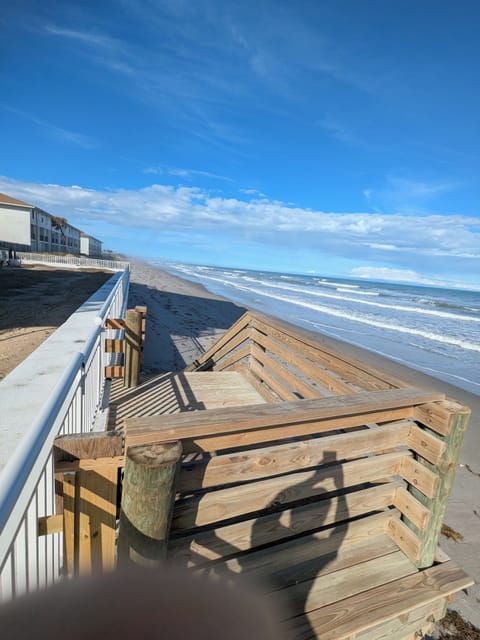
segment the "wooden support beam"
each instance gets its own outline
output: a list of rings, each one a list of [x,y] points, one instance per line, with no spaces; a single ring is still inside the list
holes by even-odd
[[[419,568],[430,567],[433,563],[449,496],[452,487],[461,449],[471,412],[467,407],[457,403],[451,403],[449,413],[445,418],[446,423],[450,425],[448,435],[444,438],[436,438],[441,441],[443,452],[439,461],[435,461],[435,466],[427,455],[418,461],[432,472],[438,474],[438,480],[435,492],[431,499],[426,496],[414,486],[410,486],[410,492],[415,498],[429,509],[430,513],[428,525],[425,531],[419,531],[414,523],[406,522],[423,542],[423,548],[418,560]],[[431,438],[436,436],[428,432],[427,428],[416,427]]]
[[[106,431],[61,436],[57,437],[54,442],[54,455],[55,465],[65,462],[70,462],[75,460],[105,458],[114,457],[123,455],[123,433],[115,431],[104,432]]]
[[[125,342],[125,358],[124,381],[124,386],[129,388],[138,386],[140,373],[141,361],[142,333],[142,314],[133,309],[129,309],[126,313]]]
[[[132,563],[155,567],[162,563],[166,555],[167,546],[175,496],[175,481],[179,466],[182,452],[181,442],[177,442],[160,445],[132,447],[127,451],[127,455],[123,485],[118,546],[118,556],[119,564],[124,565]]]
[[[43,536],[61,532],[63,529],[63,514],[57,514],[55,515],[46,516],[38,518],[38,536]]]

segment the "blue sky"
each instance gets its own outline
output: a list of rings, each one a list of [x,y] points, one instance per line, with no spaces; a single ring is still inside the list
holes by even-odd
[[[106,247],[132,255],[197,263],[409,281],[478,283],[480,279],[480,128],[479,124],[480,4],[475,0],[333,0],[329,1],[243,0],[114,0],[71,2],[19,0],[3,7],[0,17],[0,131],[0,190],[43,207],[102,239]]]

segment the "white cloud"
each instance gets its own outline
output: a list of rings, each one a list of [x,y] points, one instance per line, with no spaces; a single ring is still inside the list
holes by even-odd
[[[190,234],[221,238],[226,243],[255,242],[265,246],[283,247],[314,251],[321,260],[332,256],[372,263],[389,264],[389,268],[368,276],[409,279],[417,276],[412,267],[420,273],[480,273],[480,223],[478,219],[455,215],[417,217],[391,214],[365,213],[341,213],[310,210],[268,199],[242,200],[211,195],[209,191],[191,186],[153,185],[137,190],[120,189],[100,190],[79,187],[22,182],[0,177],[0,191],[36,204],[53,213],[71,218],[76,225],[102,223],[112,227],[134,229],[139,233],[146,232],[152,238],[157,234],[174,233],[188,238]],[[368,273],[368,267],[359,267],[358,275]]]

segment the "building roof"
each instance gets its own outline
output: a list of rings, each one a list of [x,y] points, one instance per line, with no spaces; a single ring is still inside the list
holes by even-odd
[[[13,205],[30,208],[34,208],[34,205],[32,205],[2,193],[0,193],[0,204],[8,204]]]

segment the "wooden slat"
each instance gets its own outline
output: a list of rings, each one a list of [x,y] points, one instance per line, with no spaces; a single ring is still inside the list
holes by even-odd
[[[105,353],[124,353],[125,345],[125,339],[111,339],[105,338]]]
[[[349,523],[339,524],[334,527],[300,537],[260,550],[255,549],[236,558],[212,564],[210,575],[226,575],[233,573],[251,576],[257,584],[264,580],[266,590],[271,590],[293,582],[301,577],[302,573],[308,572],[307,578],[317,574],[320,565],[323,573],[331,573],[341,566],[347,566],[351,563],[352,554],[362,555],[362,550],[368,546],[370,557],[385,555],[397,549],[396,544],[385,533],[387,525],[391,517],[391,512],[381,512]],[[320,557],[320,563],[315,563]]]
[[[187,529],[239,516],[303,499],[361,484],[375,481],[397,473],[403,457],[409,453],[404,452],[383,455],[331,466],[312,471],[291,474],[209,492],[199,497],[187,498],[177,503],[172,522],[172,529]],[[404,506],[406,499],[398,501]],[[419,504],[419,509],[415,510],[416,515],[421,508]]]
[[[238,349],[232,353],[229,357],[224,358],[221,362],[217,363],[215,367],[215,371],[223,371],[230,368],[234,365],[240,362],[244,359],[248,357],[250,353],[250,348],[247,344],[245,347]]]
[[[438,482],[438,476],[436,473],[412,458],[406,458],[403,462],[400,471],[400,475],[410,484],[416,488],[429,498],[433,498]]]
[[[312,386],[303,381],[295,375],[294,371],[288,369],[283,366],[281,362],[277,362],[264,351],[255,344],[251,344],[251,355],[259,361],[264,366],[270,369],[274,374],[278,378],[286,385],[287,390],[292,390],[307,399],[312,398],[319,397],[323,394],[318,393]]]
[[[444,400],[444,401],[422,405],[415,408],[414,419],[442,435],[447,435],[450,433],[456,413],[464,407],[458,403],[451,400]]]
[[[391,620],[378,624],[355,635],[355,640],[391,640],[411,636],[412,640],[420,640],[423,636],[432,631],[429,627],[434,621],[439,621],[444,617],[446,610],[446,598],[441,598],[437,601],[432,603],[428,603],[397,616]]]
[[[438,464],[441,460],[446,448],[445,443],[439,438],[427,432],[426,430],[414,425],[411,429],[408,439],[408,446],[412,448],[415,452],[433,464]]]
[[[289,372],[291,377],[295,377],[294,373],[295,369],[305,376],[310,380],[319,384],[324,388],[337,394],[347,394],[357,391],[347,384],[327,373],[319,368],[318,363],[314,363],[303,357],[301,353],[293,349],[291,345],[287,347],[256,329],[251,329],[252,340],[260,345],[272,353],[279,356],[290,367]],[[316,389],[315,396],[323,395]]]
[[[249,363],[249,369],[253,375],[255,375],[275,393],[281,401],[297,400],[298,396],[290,389],[286,388],[272,373],[270,369],[263,365],[264,364],[253,356]]]
[[[341,601],[313,611],[295,619],[295,637],[299,639],[311,637],[311,628],[317,629],[322,640],[342,640],[382,622],[390,620],[421,606],[435,602],[471,585],[473,581],[460,568],[451,561],[399,579],[391,583],[379,586]]]
[[[336,397],[278,403],[274,404],[211,410],[207,412],[198,412],[167,416],[155,416],[126,420],[126,445],[158,442],[206,436],[215,433],[236,433],[251,429],[267,428],[278,425],[296,424],[364,414],[370,412],[407,407],[443,398],[443,394],[417,390],[412,388],[406,388],[370,393],[361,393]]]
[[[70,577],[74,575],[75,571],[75,505],[76,483],[76,474],[65,474],[63,485],[63,532],[64,554],[64,563],[63,572],[66,577]]]
[[[113,569],[115,565],[115,535],[117,504],[117,478],[118,470],[114,468],[107,468],[94,471],[82,471],[77,474],[78,481],[77,506],[79,527],[78,534],[78,566],[80,574],[87,574],[93,571],[104,571]]]
[[[392,538],[403,552],[414,562],[418,562],[422,549],[422,542],[418,536],[403,522],[397,519],[392,519],[389,524],[388,531]]]
[[[229,483],[248,481],[286,473],[322,464],[326,452],[334,452],[336,460],[358,458],[373,453],[405,445],[411,424],[408,420],[388,424],[376,429],[369,429],[319,438],[267,447],[251,451],[244,451],[236,454],[218,455],[206,461],[183,466],[178,483],[178,490],[182,492]]]
[[[249,369],[244,369],[241,373],[245,378],[257,392],[261,394],[265,401],[271,403],[276,401],[275,397],[260,381],[257,377],[253,375]]]
[[[334,418],[318,421],[313,421],[299,425],[297,424],[274,427],[268,429],[250,430],[244,432],[217,436],[187,439],[183,439],[184,451],[191,453],[201,451],[219,451],[223,449],[243,448],[264,443],[270,443],[275,441],[303,437],[343,429],[362,426],[366,424],[381,422],[389,422],[393,420],[402,420],[411,416],[412,408],[405,407],[400,409],[388,410],[341,418]]]
[[[283,612],[283,620],[324,607],[363,593],[367,584],[369,589],[380,587],[399,579],[417,572],[415,565],[399,550],[388,555],[379,557],[374,557],[326,575],[321,574],[314,579],[291,585],[282,590],[282,597],[288,605]],[[264,600],[273,608],[278,600],[277,594],[273,593]]]
[[[185,371],[193,371],[211,360],[213,365],[215,362],[215,356],[218,351],[238,334],[248,326],[250,321],[250,314],[248,311],[236,321],[215,344],[190,365],[186,367]]]
[[[233,555],[250,549],[254,546],[264,545],[324,526],[361,515],[385,509],[392,503],[393,493],[402,481],[395,481],[390,483],[381,485],[330,499],[320,506],[315,503],[292,508],[279,513],[261,515],[256,518],[206,531],[198,531],[191,535],[169,539],[169,549],[173,556],[179,555],[181,562],[187,564],[191,561],[198,565],[202,562]]]
[[[119,365],[113,365],[111,366],[105,366],[105,378],[123,378],[124,374],[124,367]]]
[[[396,491],[393,503],[400,511],[406,517],[422,531],[426,529],[430,512],[428,508],[415,499],[403,486]]]
[[[54,515],[46,516],[38,518],[38,536],[43,536],[61,532],[63,529],[63,514],[58,514]]]
[[[125,319],[120,318],[120,319],[107,318],[105,322],[105,328],[110,330],[114,329],[117,330],[121,330],[125,329]]]
[[[382,390],[387,388],[407,386],[404,380],[394,377],[389,373],[372,368],[364,363],[343,355],[330,349],[319,341],[314,339],[310,334],[306,338],[306,331],[278,320],[256,313],[252,315],[251,326],[273,337],[280,339],[286,344],[345,379],[358,385],[365,390]]]

